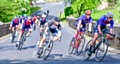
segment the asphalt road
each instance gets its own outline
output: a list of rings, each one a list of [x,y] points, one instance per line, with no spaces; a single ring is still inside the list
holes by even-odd
[[[62,27],[62,41],[58,42],[56,42],[55,41],[54,46],[51,53],[49,58],[46,60],[38,59],[36,56],[36,50],[37,52],[36,44],[39,39],[39,30],[37,27],[36,31],[33,31],[30,37],[27,38],[26,42],[25,42],[22,50],[20,51],[19,52],[15,46],[16,43],[10,43],[10,39],[9,39],[10,37],[7,38],[1,41],[0,42],[0,64],[90,64],[88,63],[93,64],[120,64],[120,55],[119,55],[112,53],[108,52],[108,53],[102,62],[96,62],[94,59],[94,55],[90,58],[91,59],[87,61],[83,60],[83,54],[79,55],[81,56],[69,55],[68,52],[68,46],[71,39],[74,33],[68,28],[66,28],[63,24]],[[41,5],[42,7],[43,8],[35,13],[36,14],[43,13],[43,11],[45,11],[49,9],[50,10],[50,14],[49,19],[53,18],[54,16],[58,16],[59,12],[62,11],[63,11],[64,5],[65,4],[59,3],[52,3],[50,4],[51,3],[47,4]]]

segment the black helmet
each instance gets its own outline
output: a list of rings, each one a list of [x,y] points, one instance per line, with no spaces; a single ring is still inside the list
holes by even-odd
[[[60,18],[59,17],[55,17],[54,20],[55,21],[60,22]]]

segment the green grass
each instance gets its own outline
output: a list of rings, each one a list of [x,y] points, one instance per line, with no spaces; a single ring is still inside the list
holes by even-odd
[[[114,18],[113,18],[116,23],[118,23],[116,21],[120,15],[119,11],[118,10],[118,9],[120,5],[120,3],[116,4],[118,5],[115,5],[113,9],[104,10],[100,10],[96,11],[92,14],[92,17],[94,21],[98,20],[100,17],[108,12],[113,12],[114,14]],[[119,23],[120,23],[120,22],[119,21]]]
[[[116,21],[118,19],[120,12],[119,14],[118,10],[113,9],[111,10],[104,10],[98,11],[92,14],[93,21],[94,19],[95,21],[99,19],[102,15],[104,15],[108,12],[113,12],[114,14],[114,18],[112,18]]]

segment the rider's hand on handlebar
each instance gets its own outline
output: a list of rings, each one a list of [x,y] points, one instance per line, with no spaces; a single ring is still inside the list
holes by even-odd
[[[99,33],[101,36],[103,34],[101,30]]]
[[[11,27],[8,28],[11,29]]]

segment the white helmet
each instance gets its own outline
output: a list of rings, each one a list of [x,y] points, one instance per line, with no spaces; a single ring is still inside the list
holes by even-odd
[[[46,17],[46,15],[44,14],[42,14],[42,17]]]

